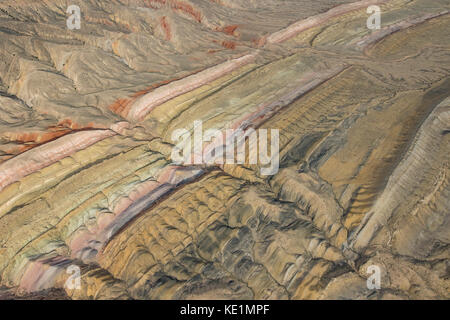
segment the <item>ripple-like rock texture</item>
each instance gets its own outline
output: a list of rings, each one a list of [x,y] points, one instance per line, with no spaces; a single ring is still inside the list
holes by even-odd
[[[71,299],[450,299],[450,0],[365,0],[361,1],[301,0],[76,0],[0,1],[0,298]],[[271,175],[261,174],[262,165],[249,162],[250,153],[242,164],[180,164],[173,161],[173,132],[181,128],[192,132],[194,122],[202,121],[203,129],[279,130],[279,170]],[[66,23],[69,5],[80,6],[82,28],[70,30]],[[372,5],[381,7],[381,29],[367,28],[367,8]],[[380,289],[366,285],[373,265],[381,271]],[[66,285],[74,266],[80,271],[79,286]]]

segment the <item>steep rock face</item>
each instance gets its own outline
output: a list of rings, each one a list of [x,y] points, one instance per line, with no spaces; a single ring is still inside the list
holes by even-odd
[[[82,17],[80,30],[66,29],[66,1],[3,1],[0,5],[0,294],[0,298],[187,299],[207,298],[228,299],[393,299],[450,298],[449,267],[450,215],[449,169],[450,96],[449,67],[449,0],[400,0],[328,1],[235,1],[179,0],[79,1]],[[181,128],[195,136],[200,121],[203,130],[256,130],[279,131],[279,169],[264,176],[265,163],[249,161],[259,151],[250,145],[243,163],[175,163],[173,133]],[[382,7],[381,30],[369,30],[366,24],[370,4]],[[370,289],[365,282],[373,265],[381,269],[381,289]],[[211,139],[193,150],[193,158],[226,142]],[[66,285],[73,266],[80,269],[80,288]]]

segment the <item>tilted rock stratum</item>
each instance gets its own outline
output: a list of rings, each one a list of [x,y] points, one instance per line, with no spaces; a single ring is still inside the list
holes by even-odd
[[[450,299],[450,28],[450,0],[344,0],[340,1],[268,0],[38,0],[6,0],[0,2],[0,298],[157,299]],[[279,170],[264,175],[264,164],[249,161],[255,150],[250,148],[243,163],[177,163],[173,158],[173,133],[182,128],[195,135],[194,123],[202,123],[202,130],[256,130],[279,133]],[[381,9],[381,29],[369,29],[367,7],[375,5]],[[68,29],[68,6],[80,7],[81,29]],[[381,271],[380,289],[366,285],[373,265]],[[80,287],[66,285],[74,266],[80,271]],[[221,145],[215,139],[200,146],[200,153]]]

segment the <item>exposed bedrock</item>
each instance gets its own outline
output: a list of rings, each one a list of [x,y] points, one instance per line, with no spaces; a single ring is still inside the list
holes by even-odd
[[[183,0],[78,1],[82,13],[81,30],[67,29],[66,0],[16,1],[0,3],[0,298],[154,299],[449,299],[450,127],[450,2],[446,0],[283,1]],[[202,157],[227,146],[239,134],[253,131],[277,153],[272,173],[267,174],[268,163],[260,159],[261,144],[244,143],[244,156],[231,163],[204,162]],[[194,141],[201,125],[200,135],[212,130],[216,133],[194,146],[181,164],[173,158],[178,145],[173,133],[180,129]],[[367,29],[368,5],[379,5],[382,13],[380,30]],[[366,282],[374,265],[381,271],[381,289],[369,288]],[[79,271],[78,286],[67,285]]]

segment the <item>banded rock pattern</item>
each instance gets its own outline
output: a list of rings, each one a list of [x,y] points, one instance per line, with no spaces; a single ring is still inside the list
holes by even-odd
[[[99,299],[374,299],[449,299],[450,191],[449,187],[450,119],[450,4],[449,0],[277,1],[144,0],[74,1],[83,13],[81,30],[67,30],[66,0],[19,1],[0,2],[0,252],[0,297]],[[261,175],[261,164],[176,165],[170,157],[175,144],[170,137],[176,129],[194,130],[193,123],[201,119],[204,129],[279,129],[280,167],[276,175]],[[366,26],[368,5],[379,5],[382,11],[381,30],[369,30]],[[382,269],[381,290],[367,289],[367,269],[374,264]],[[65,287],[68,266],[79,265],[81,272],[80,290]]]

